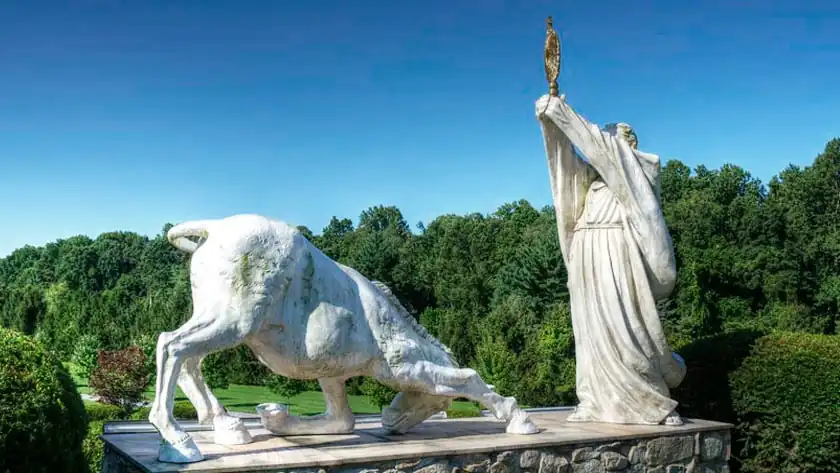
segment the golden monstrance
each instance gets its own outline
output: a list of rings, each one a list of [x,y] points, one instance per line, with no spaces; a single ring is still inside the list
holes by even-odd
[[[561,61],[561,47],[559,38],[553,27],[552,18],[550,15],[547,20],[546,36],[544,54],[544,60],[546,79],[549,84],[549,92],[551,96],[558,96],[558,79]]]

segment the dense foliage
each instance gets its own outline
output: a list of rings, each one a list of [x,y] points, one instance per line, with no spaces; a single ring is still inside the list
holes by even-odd
[[[82,379],[86,379],[90,378],[96,367],[99,348],[101,344],[95,335],[85,334],[78,339],[74,348],[70,359],[72,370],[72,374]]]
[[[765,335],[755,331],[741,331],[706,337],[681,348],[689,369],[685,381],[673,394],[680,403],[680,413],[688,417],[714,419],[736,425],[732,437],[733,471],[760,473],[840,472],[840,382],[840,336],[779,332]]]
[[[744,459],[742,471],[751,473],[840,472],[840,372],[840,337],[808,334],[779,334],[759,339],[753,352],[731,376],[734,409],[741,424],[743,440],[741,454]]]
[[[334,217],[319,235],[302,226],[301,230],[329,256],[389,285],[400,300],[434,334],[449,346],[463,365],[474,367],[504,394],[515,394],[526,406],[574,403],[574,344],[569,313],[565,270],[560,256],[553,209],[519,201],[503,205],[492,214],[443,215],[412,230],[397,207],[378,206],[364,210],[355,224],[350,219]],[[746,345],[721,348],[740,360],[748,354],[752,339],[743,333],[783,331],[817,334],[836,334],[840,308],[840,139],[832,140],[810,166],[786,168],[765,185],[734,164],[715,170],[700,166],[693,170],[677,160],[662,166],[662,206],[676,249],[679,277],[673,296],[659,307],[671,343],[688,351],[728,336]],[[38,247],[25,246],[0,261],[0,324],[39,338],[65,360],[91,352],[77,347],[81,338],[113,351],[136,343],[152,354],[155,334],[175,328],[186,320],[191,310],[188,256],[172,248],[163,237],[168,225],[154,239],[127,232],[104,233],[96,238],[77,236]],[[210,385],[273,383],[278,389],[297,388],[277,381],[244,346],[206,357],[203,369]],[[730,361],[722,355],[718,362],[696,369],[715,376],[729,376]],[[381,391],[383,399],[391,393],[359,380],[350,382],[350,392]],[[689,410],[700,410],[702,395],[685,399]],[[735,418],[734,410],[703,416]]]
[[[70,376],[58,360],[49,354],[40,344],[17,332],[0,328],[0,427],[0,472],[84,472],[86,465],[82,451],[82,444],[86,434],[88,421],[82,401]]]
[[[266,377],[265,383],[271,392],[276,394],[286,399],[293,397],[305,391],[317,390],[319,387],[317,380],[302,380],[287,378],[279,375],[271,374]]]

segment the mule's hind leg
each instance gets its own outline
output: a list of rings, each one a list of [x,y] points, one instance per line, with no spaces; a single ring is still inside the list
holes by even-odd
[[[163,439],[159,456],[160,461],[175,463],[188,463],[202,460],[203,457],[191,437],[183,431],[172,415],[176,383],[183,363],[187,359],[204,356],[210,353],[235,346],[242,342],[261,321],[258,317],[240,319],[223,317],[215,317],[215,314],[209,313],[205,316],[192,318],[177,330],[160,334],[157,346],[157,377],[155,398],[150,411],[149,420],[159,431]]]
[[[538,429],[523,410],[519,408],[514,397],[503,397],[493,391],[481,378],[476,371],[470,369],[439,366],[429,362],[423,361],[404,365],[395,374],[396,381],[405,389],[421,390],[429,394],[451,398],[463,397],[480,403],[493,413],[496,418],[507,421],[507,433],[526,434],[538,433]]]
[[[433,415],[446,410],[451,404],[452,398],[439,396],[421,392],[399,392],[391,404],[382,411],[382,427],[391,433],[404,433]]]
[[[201,363],[204,357],[194,357],[184,360],[178,380],[178,385],[196,409],[198,420],[200,424],[212,424],[214,428],[214,442],[223,445],[238,445],[250,443],[252,439],[243,422],[238,418],[229,415],[227,411],[213,394],[209,387],[204,380],[201,370]]]
[[[278,405],[268,404],[258,406],[265,428],[274,434],[281,435],[337,434],[352,433],[355,423],[355,419],[348,402],[344,378],[323,378],[319,380],[326,403],[326,412],[318,415],[301,417],[288,415],[285,410],[281,410]]]

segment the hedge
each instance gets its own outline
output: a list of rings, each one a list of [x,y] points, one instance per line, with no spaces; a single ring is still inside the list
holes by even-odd
[[[180,401],[173,404],[173,416],[177,419],[197,419],[197,414],[195,408],[189,401]],[[133,420],[147,420],[150,412],[150,407],[144,407],[135,411],[129,418]]]
[[[733,472],[758,473],[840,473],[840,356],[840,337],[833,335],[778,333],[766,335],[756,332],[735,332],[702,339],[681,347],[679,351],[686,360],[688,372],[683,384],[672,393],[680,403],[679,411],[683,416],[728,422],[736,426],[732,433],[732,459],[730,466]]]
[[[792,473],[811,472],[834,473],[840,472],[840,335],[789,334],[772,334],[758,341],[752,353],[732,376],[730,382],[733,395],[733,405],[738,415],[743,445],[743,460],[742,471],[753,473]]]
[[[683,417],[707,419],[736,424],[738,420],[733,406],[729,379],[731,374],[740,367],[745,358],[749,356],[755,343],[765,334],[753,331],[743,331],[730,333],[699,339],[677,350],[685,360],[688,371],[682,383],[672,394],[675,399],[679,401],[679,412]],[[733,438],[733,443],[738,439]]]
[[[15,331],[0,328],[0,427],[0,472],[10,473],[21,472],[83,472],[87,469],[82,448],[88,425],[88,421],[81,398],[70,375],[58,360],[31,338]]]

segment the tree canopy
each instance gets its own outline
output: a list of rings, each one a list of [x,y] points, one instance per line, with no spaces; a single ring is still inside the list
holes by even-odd
[[[571,332],[565,271],[559,249],[553,207],[535,208],[525,200],[506,204],[491,214],[443,215],[412,232],[399,208],[379,205],[362,211],[355,225],[351,219],[334,217],[319,235],[302,228],[311,241],[333,259],[357,269],[367,277],[385,282],[422,323],[452,349],[461,363],[475,367],[502,392],[518,395],[526,405],[574,402],[574,342]],[[766,185],[738,166],[727,165],[715,170],[700,166],[693,170],[678,161],[669,161],[662,169],[662,206],[676,247],[679,280],[671,299],[661,302],[661,315],[671,342],[678,347],[698,338],[738,330],[781,330],[836,334],[840,304],[840,139],[834,139],[810,166],[785,168]],[[188,318],[191,306],[187,256],[170,246],[164,238],[168,225],[154,238],[127,232],[104,233],[95,238],[76,236],[39,247],[27,246],[0,260],[0,324],[36,336],[61,357],[68,360],[82,336],[100,341],[103,349],[122,349],[135,340],[175,328]],[[265,373],[246,349],[228,355],[242,377],[231,382],[257,381]]]

